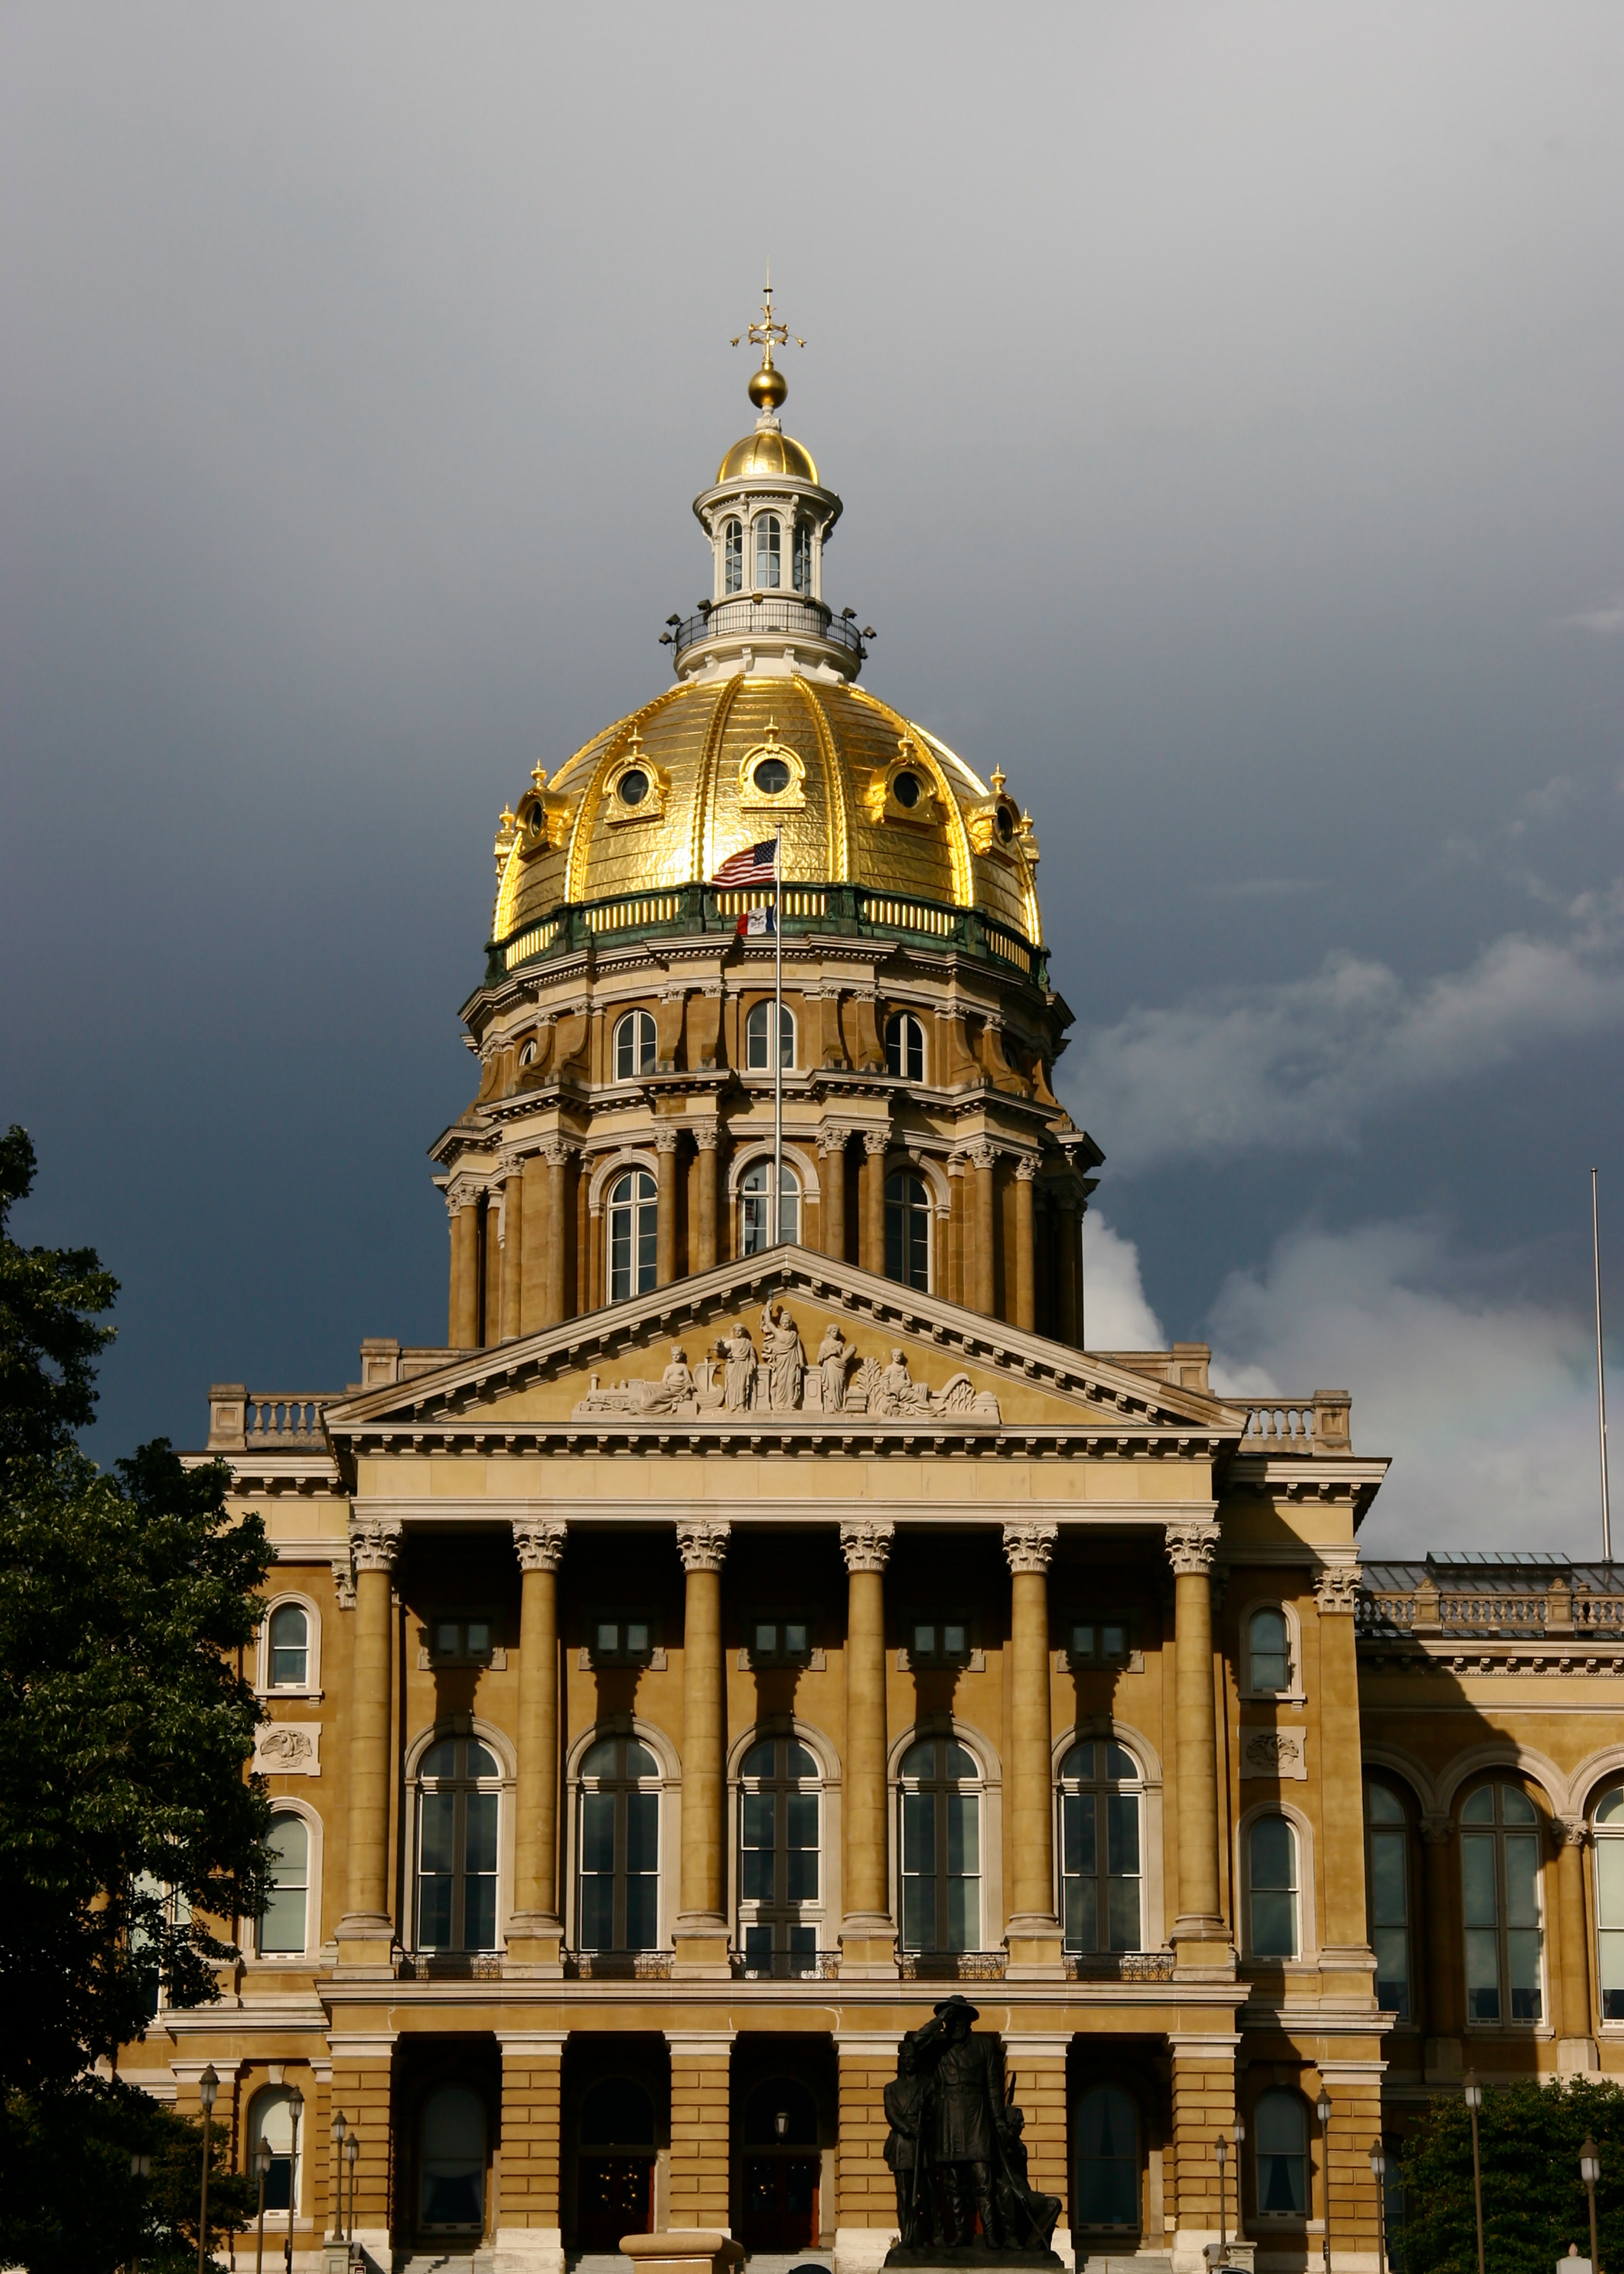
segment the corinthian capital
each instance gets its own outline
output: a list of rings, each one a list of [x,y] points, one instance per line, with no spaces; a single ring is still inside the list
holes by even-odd
[[[677,1547],[686,1572],[720,1573],[729,1544],[731,1527],[726,1523],[709,1519],[679,1522],[675,1527]]]
[[[885,1570],[894,1535],[894,1526],[888,1522],[861,1521],[841,1525],[839,1533],[840,1547],[848,1572],[882,1573]]]
[[[1211,1571],[1222,1530],[1216,1522],[1198,1520],[1170,1524],[1164,1528],[1165,1548],[1175,1576],[1202,1576]]]
[[[564,1550],[567,1538],[567,1526],[561,1520],[523,1517],[513,1520],[512,1530],[516,1556],[522,1570],[556,1572]]]
[[[1359,1570],[1356,1564],[1337,1564],[1322,1567],[1316,1576],[1313,1588],[1320,1615],[1357,1614],[1359,1590]]]
[[[1056,1525],[1034,1521],[1006,1525],[1003,1530],[1003,1548],[1012,1574],[1047,1573],[1057,1538]]]
[[[357,1573],[371,1571],[393,1572],[404,1528],[400,1519],[373,1515],[360,1516],[351,1513],[350,1536],[353,1567]]]

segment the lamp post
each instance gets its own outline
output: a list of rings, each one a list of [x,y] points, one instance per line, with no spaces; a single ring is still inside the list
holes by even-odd
[[[1470,2114],[1478,2274],[1485,2274],[1485,2251],[1478,2114],[1482,2101],[1482,2089],[1473,2071],[1468,2071],[1462,2082],[1463,2097]]]
[[[1242,2151],[1246,2135],[1246,2127],[1244,2120],[1237,2115],[1233,2128],[1233,2137],[1236,2151],[1237,2174],[1237,2198],[1236,2215],[1237,2244],[1244,2240],[1244,2166]]]
[[[1386,2166],[1385,2149],[1379,2136],[1372,2141],[1369,2151],[1370,2166],[1376,2183],[1377,2211],[1378,2274],[1386,2274],[1385,2220],[1384,2187]]]
[[[1580,2172],[1587,2191],[1592,2274],[1599,2274],[1598,2233],[1595,2189],[1600,2176],[1599,2156],[1593,2138],[1588,2135],[1580,2150]]]
[[[786,2139],[789,2120],[788,2112],[781,2110],[776,2112],[774,2118],[774,2128],[776,2136],[781,2143]]]
[[[262,2135],[254,2156],[254,2165],[258,2174],[258,2194],[256,2263],[256,2274],[263,2274],[264,2233],[267,2181],[272,2160],[272,2153],[269,2142]]]
[[[1219,2251],[1221,2263],[1227,2252],[1227,2232],[1225,2175],[1229,2147],[1228,2142],[1221,2134],[1214,2142],[1214,2153],[1218,2169],[1220,2200],[1220,2231]]]
[[[1331,2195],[1329,2151],[1329,2127],[1332,2112],[1332,2104],[1328,2092],[1322,2083],[1316,2105],[1316,2112],[1320,2129],[1322,2157],[1323,2217],[1322,2228],[1322,2262],[1327,2274],[1330,2274],[1332,2260],[1330,2230]]]
[[[344,2240],[343,2197],[344,2176],[343,2147],[348,2127],[342,2110],[335,2113],[330,2128],[330,2134],[334,2144],[336,2170],[336,2194],[333,2240],[341,2243]]]
[[[284,2242],[284,2274],[292,2274],[295,2213],[297,2191],[298,2156],[298,2129],[304,2105],[303,2096],[297,2086],[289,2089],[289,2102],[290,2122],[289,2187],[287,2234]]]
[[[349,2223],[346,2234],[347,2242],[353,2245],[356,2185],[356,2168],[359,2152],[358,2135],[352,2127],[344,2143],[344,2156],[350,2168],[349,2206]]]
[[[203,2134],[198,2261],[199,2274],[204,2274],[207,2251],[207,2212],[212,2128],[212,2112],[217,2096],[220,2080],[211,2062],[206,2067],[199,2080],[199,2098],[203,2112]]]

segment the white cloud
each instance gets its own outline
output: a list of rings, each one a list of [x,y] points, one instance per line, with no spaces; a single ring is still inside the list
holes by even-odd
[[[1624,588],[1620,588],[1598,607],[1557,619],[1560,627],[1583,629],[1600,636],[1608,637],[1624,635]]]
[[[1087,1347],[1095,1350],[1165,1350],[1169,1338],[1144,1292],[1137,1244],[1117,1235],[1093,1208],[1083,1218],[1085,1336]]]
[[[1451,1081],[1481,1073],[1553,1037],[1572,1038],[1624,1025],[1624,969],[1620,955],[1624,891],[1617,885],[1570,904],[1567,939],[1509,934],[1491,944],[1466,969],[1419,983],[1406,982],[1385,964],[1337,952],[1309,977],[1200,996],[1171,1008],[1135,1009],[1116,1025],[1085,1036],[1067,1065],[1065,1093],[1073,1113],[1099,1136],[1120,1174],[1183,1157],[1350,1147],[1364,1120]]]

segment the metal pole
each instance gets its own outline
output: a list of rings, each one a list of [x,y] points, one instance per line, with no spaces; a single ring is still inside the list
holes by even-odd
[[[199,2218],[199,2234],[198,2261],[199,2274],[204,2274],[207,2249],[207,2197],[212,2127],[212,2098],[205,2100],[204,2109],[202,2167]]]
[[[1323,2085],[1315,2107],[1321,2127],[1323,2209],[1322,2240],[1322,2263],[1326,2274],[1331,2274],[1332,2259],[1331,2242],[1331,2172],[1329,2152],[1329,2127],[1332,2112],[1332,2105],[1328,2092]]]
[[[1603,1558],[1609,1562],[1612,1559],[1602,1307],[1599,1261],[1598,1170],[1591,1169],[1594,1296],[1598,1404],[1598,1438],[1601,1502]]]
[[[1227,2144],[1221,2135],[1215,2143],[1215,2156],[1218,2166],[1220,2187],[1220,2233],[1219,2244],[1221,2263],[1227,2253],[1227,2208],[1225,2185],[1225,2177],[1227,2157]]]
[[[256,2274],[263,2274],[264,2235],[267,2184],[269,2158],[268,2148],[262,2138],[255,2160],[259,2176],[256,2253]]]
[[[1591,2181],[1587,2187],[1592,2274],[1600,2274],[1598,2254],[1595,2186]]]
[[[289,2107],[291,2126],[290,2141],[289,2201],[288,2210],[288,2230],[284,2243],[284,2274],[292,2274],[295,2216],[297,2195],[299,2120],[303,2107],[303,2096],[296,2086],[289,2093]]]
[[[781,828],[774,846],[774,893],[775,992],[773,1061],[774,1082],[774,1163],[771,1220],[772,1246],[778,1245],[780,1236],[780,1206],[782,1175],[782,863],[783,840]]]

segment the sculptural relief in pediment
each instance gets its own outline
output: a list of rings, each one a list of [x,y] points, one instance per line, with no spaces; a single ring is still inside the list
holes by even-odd
[[[999,1399],[990,1391],[977,1389],[967,1373],[954,1372],[936,1389],[913,1376],[905,1349],[892,1346],[886,1359],[858,1352],[837,1321],[828,1323],[815,1351],[808,1354],[796,1321],[783,1303],[774,1299],[762,1306],[758,1337],[742,1320],[691,1361],[685,1345],[672,1344],[669,1362],[658,1378],[631,1378],[606,1386],[594,1374],[588,1395],[575,1404],[571,1418],[721,1419],[742,1413],[824,1415],[838,1412],[877,1419],[971,1419],[1000,1421]]]

